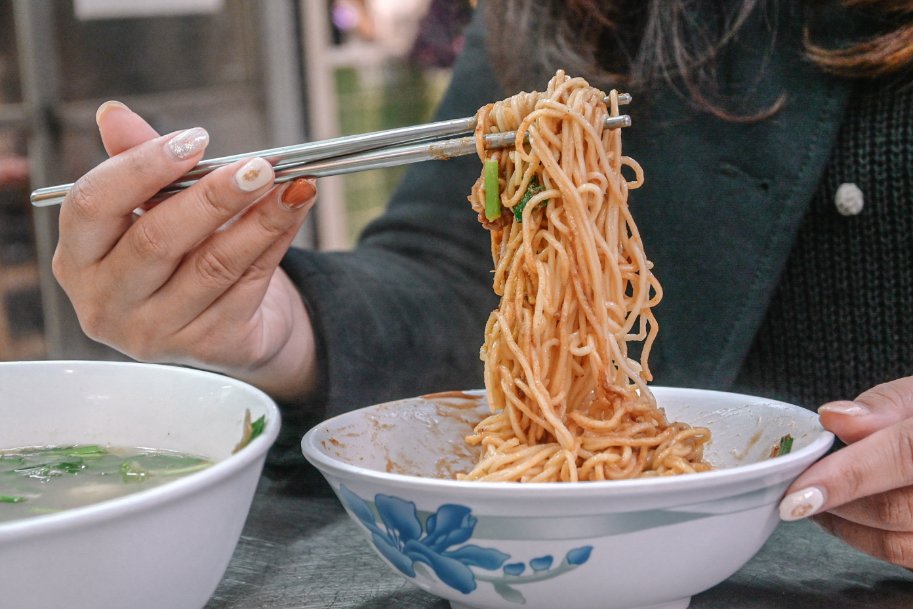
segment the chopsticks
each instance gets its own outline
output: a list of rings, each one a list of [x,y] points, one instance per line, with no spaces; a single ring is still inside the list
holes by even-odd
[[[476,125],[475,116],[343,137],[204,160],[182,177],[159,192],[152,200],[161,200],[190,187],[204,176],[220,167],[245,158],[262,157],[274,166],[276,184],[304,177],[323,177],[396,166],[431,160],[445,160],[476,153],[475,140],[472,134]],[[73,183],[37,189],[31,193],[31,202],[36,208],[61,204]],[[516,139],[516,132],[491,133],[484,137],[486,148],[502,148],[512,145]],[[631,119],[627,114],[606,117],[604,128],[613,129],[631,126]],[[618,94],[618,104],[625,105],[631,102],[630,94]]]

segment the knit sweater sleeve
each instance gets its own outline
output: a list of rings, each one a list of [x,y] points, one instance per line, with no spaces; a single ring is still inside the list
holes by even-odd
[[[479,350],[487,315],[496,306],[490,284],[491,257],[488,234],[481,228],[466,198],[480,171],[479,160],[472,156],[449,161],[427,162],[410,168],[383,215],[365,229],[354,251],[335,253],[292,250],[281,264],[302,293],[318,342],[319,390],[306,404],[285,405],[288,417],[290,408],[303,409],[312,415],[329,416],[369,404],[432,391],[480,387],[482,380]],[[465,48],[455,67],[452,82],[437,113],[437,119],[473,115],[479,107],[502,96],[484,49],[481,25],[478,18],[468,29]]]

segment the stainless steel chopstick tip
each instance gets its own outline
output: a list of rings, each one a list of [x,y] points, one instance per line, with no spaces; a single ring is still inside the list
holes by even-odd
[[[618,105],[629,105],[632,101],[632,95],[629,93],[618,93],[617,95]],[[611,101],[611,96],[606,96],[603,98],[603,102],[608,105]]]

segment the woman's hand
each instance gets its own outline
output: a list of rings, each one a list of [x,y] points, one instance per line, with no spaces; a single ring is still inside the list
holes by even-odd
[[[133,213],[162,188],[186,173],[202,158],[209,136],[199,128],[160,137],[141,117],[115,101],[101,106],[97,118],[104,145],[111,157],[77,181],[60,208],[60,237],[53,261],[53,272],[73,303],[83,330],[90,337],[139,360],[185,364],[223,372],[255,384],[282,400],[302,396],[310,390],[315,376],[315,350],[310,320],[297,290],[278,265],[314,201],[316,191],[312,182],[302,180],[274,188],[272,167],[263,159],[246,159],[214,171],[190,188],[137,215]]]
[[[792,485],[780,506],[781,517],[786,521],[811,516],[825,529],[858,549],[871,555],[908,568],[913,568],[913,377],[906,377],[871,388],[854,400],[829,403],[819,409],[822,425],[843,440],[848,446],[826,457],[805,471]]]

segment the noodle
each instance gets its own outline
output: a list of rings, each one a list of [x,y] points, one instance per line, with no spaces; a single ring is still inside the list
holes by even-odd
[[[621,129],[602,129],[605,116],[618,114],[617,92],[612,92],[607,106],[604,93],[558,71],[544,93],[522,93],[478,110],[476,136],[478,152],[483,161],[497,160],[501,216],[489,219],[485,212],[485,175],[474,184],[469,200],[490,233],[494,272],[493,287],[502,300],[487,322],[481,356],[485,365],[485,385],[492,414],[479,423],[466,442],[483,447],[478,464],[460,479],[499,481],[558,481],[603,480],[704,471],[703,446],[710,438],[709,430],[667,421],[646,384],[652,378],[647,361],[658,329],[652,310],[663,295],[627,205],[628,190],[642,185],[641,166],[621,153]],[[485,133],[515,131],[519,134],[513,148],[486,150],[482,144]],[[629,356],[630,342],[643,343],[639,361]],[[623,165],[633,171],[635,179],[630,183],[621,175]]]

